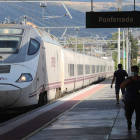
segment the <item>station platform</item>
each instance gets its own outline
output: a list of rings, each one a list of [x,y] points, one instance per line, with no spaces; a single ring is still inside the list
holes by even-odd
[[[133,114],[132,125],[132,130],[128,131],[127,127],[127,123],[124,112],[124,104],[121,99],[121,93],[120,96],[120,106],[116,105],[115,90],[110,88],[111,80],[112,79],[108,79],[96,85],[91,86],[76,92],[57,100],[54,102],[32,111],[13,119],[8,122],[1,124],[0,129],[0,140],[26,140],[24,139],[33,140],[117,140],[115,139],[122,140],[140,140],[140,131],[135,131],[135,114]]]

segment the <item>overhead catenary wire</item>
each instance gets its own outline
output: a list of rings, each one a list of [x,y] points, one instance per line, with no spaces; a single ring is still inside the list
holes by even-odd
[[[52,29],[58,32],[61,32],[63,35],[63,32],[57,29]]]
[[[63,18],[61,19],[67,20],[78,23],[85,25],[85,23],[78,22],[76,21]],[[26,2],[25,3],[36,5],[39,6],[38,4]],[[50,13],[50,12],[49,11],[49,13]]]
[[[84,37],[79,30],[78,33],[83,37]]]
[[[65,27],[63,25],[59,23],[56,19],[54,19],[60,26]],[[51,14],[47,9],[45,6],[45,10],[51,15]],[[70,30],[72,30],[71,28]]]
[[[58,22],[58,21],[54,19],[60,26],[64,26]],[[48,10],[47,10],[45,6],[45,9],[49,14],[50,15],[52,16]]]
[[[0,4],[2,8],[3,8],[17,15],[18,17],[19,15],[22,16],[24,15],[8,7],[1,4]]]
[[[29,14],[30,15],[31,15],[47,23],[55,27],[54,25],[44,20],[43,19],[36,16],[20,8],[19,7],[12,4],[6,1],[4,2],[9,3],[7,4],[11,5],[21,10],[22,11],[23,11]]]
[[[36,22],[41,25],[46,26],[44,24],[38,21],[35,21],[37,20],[31,17],[26,17]],[[53,29],[54,30],[57,32],[60,32],[62,35],[63,32],[59,30],[55,29]],[[51,30],[52,31],[52,29]]]
[[[45,26],[43,23],[40,22],[35,20],[37,20],[31,17],[26,17],[38,23],[38,24]],[[60,32],[63,33],[63,32],[56,29],[53,29],[53,30],[56,30],[57,32]],[[51,29],[52,30],[52,29]]]
[[[51,23],[44,20],[43,19],[36,16],[35,15],[28,12],[24,10],[16,5],[14,5],[8,2],[5,2],[21,10],[22,11],[23,11],[37,18],[38,19],[43,21],[53,26],[56,26]],[[63,27],[65,27],[63,25],[58,22],[58,21],[54,19],[56,23]],[[50,15],[52,14],[45,8],[46,10],[49,14]],[[76,30],[70,29],[71,31],[75,31]],[[80,34],[83,36],[81,33]],[[21,5],[21,7],[22,7],[22,6]],[[15,13],[14,12],[14,14],[15,14]],[[34,21],[35,21],[35,20],[34,19]],[[40,24],[40,23],[39,22],[39,24]],[[62,30],[62,29],[61,28],[61,30]]]
[[[86,31],[80,31],[87,34],[92,34],[90,35],[96,36],[94,34],[85,32]]]
[[[18,20],[20,21],[16,23],[18,23],[22,22],[23,17],[21,13],[17,12],[16,11],[11,9],[11,8],[6,7],[8,6],[4,6],[0,4],[0,8],[1,7],[7,10],[8,11],[9,11],[19,17],[19,18],[12,20],[14,21]],[[19,15],[20,13],[20,17]],[[19,20],[20,19],[22,20]]]
[[[31,11],[33,11],[33,16],[35,11],[36,12],[42,14],[42,12],[41,12],[27,8],[26,8],[22,6],[14,5],[19,7],[22,8],[27,9]],[[34,9],[34,8],[33,7],[33,9]]]
[[[51,29],[51,31],[55,34],[57,34],[55,30],[55,33],[53,30],[55,29]]]
[[[65,27],[63,25],[59,23],[56,19],[54,19],[56,23],[58,23],[60,26]],[[45,8],[46,12],[47,11],[50,16],[52,16],[52,14],[48,11],[46,7]],[[70,29],[70,30],[75,31],[75,30]],[[35,5],[37,5],[36,3]],[[60,30],[62,30],[61,28]]]
[[[0,8],[1,7],[9,11],[19,17],[23,14],[21,14],[11,9],[4,6],[0,4]],[[14,11],[14,12],[13,13],[13,11]],[[19,16],[19,14],[20,14],[20,15]]]
[[[32,20],[33,20],[41,25],[45,26],[46,25],[42,23],[33,18],[28,16],[27,18],[31,19]]]
[[[64,27],[63,25],[59,23],[55,18],[54,21],[61,26]],[[46,7],[45,6],[45,10],[49,13],[48,14],[52,16],[52,14],[48,11]],[[70,30],[75,31],[75,30],[70,29]],[[81,34],[80,32],[81,36],[84,36]]]
[[[16,19],[14,19],[14,21],[24,18],[22,17],[24,16],[20,17]]]
[[[52,25],[53,27],[54,25],[44,20],[43,19],[36,16],[20,8],[19,7],[12,4],[8,2],[5,2],[23,11],[39,19],[45,22],[47,22],[47,23]],[[59,22],[58,24],[60,24],[62,26]],[[61,28],[61,30],[62,30],[62,29]]]
[[[61,19],[67,20],[78,23],[85,25],[85,23],[78,22],[73,20],[63,18]]]

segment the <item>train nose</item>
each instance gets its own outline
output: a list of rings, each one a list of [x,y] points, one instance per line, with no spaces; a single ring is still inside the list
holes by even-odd
[[[0,85],[0,107],[8,107],[12,105],[17,101],[20,96],[21,92],[21,89],[17,87],[10,85]]]

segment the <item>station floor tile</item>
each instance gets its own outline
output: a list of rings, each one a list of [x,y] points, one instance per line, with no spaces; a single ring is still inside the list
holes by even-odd
[[[133,125],[132,126],[132,130],[130,131],[127,130],[127,122],[125,117],[124,104],[120,98],[120,105],[118,106],[116,105],[115,90],[110,88],[111,79],[110,79],[103,82],[102,83],[102,84],[106,84],[106,86],[94,94],[87,98],[81,102],[68,112],[66,113],[48,126],[43,129],[28,139],[29,140],[61,140],[117,140],[115,139],[122,140],[131,140],[136,139],[140,140],[140,132],[135,131],[135,112],[133,115],[132,121]]]

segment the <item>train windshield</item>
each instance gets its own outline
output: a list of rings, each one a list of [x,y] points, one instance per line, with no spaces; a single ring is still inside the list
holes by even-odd
[[[7,29],[9,28],[3,28],[5,29],[0,29],[0,34],[6,34],[4,35],[8,34],[12,34],[21,35],[23,34],[23,29],[9,29],[11,28]]]
[[[20,45],[21,39],[21,37],[19,36],[12,36],[6,35],[8,36],[0,36],[0,53],[18,53]]]

